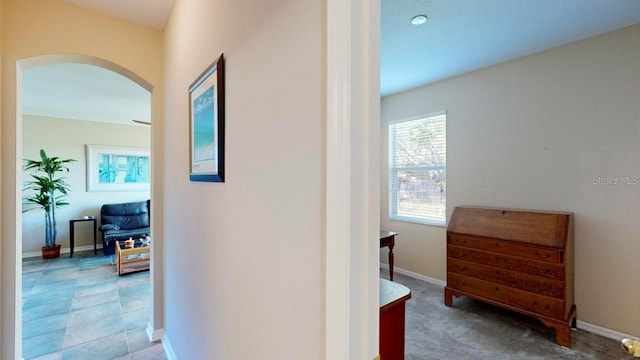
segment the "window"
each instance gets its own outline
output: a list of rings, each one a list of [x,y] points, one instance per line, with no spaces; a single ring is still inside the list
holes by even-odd
[[[389,173],[390,177],[389,190],[389,216],[391,220],[396,220],[444,226],[446,221],[446,113],[442,112],[414,119],[397,121],[389,124]]]

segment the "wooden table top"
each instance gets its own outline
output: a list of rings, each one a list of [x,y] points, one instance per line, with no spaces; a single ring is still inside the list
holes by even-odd
[[[391,306],[395,303],[405,301],[411,298],[411,293],[410,289],[405,286],[401,284],[384,279],[380,278],[380,309],[383,310],[386,306]]]
[[[380,239],[386,238],[387,237],[396,236],[399,234],[396,232],[382,231],[381,229],[380,234]]]

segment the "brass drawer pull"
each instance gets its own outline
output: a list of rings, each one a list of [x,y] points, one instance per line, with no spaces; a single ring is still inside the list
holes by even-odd
[[[534,300],[532,303],[534,307],[535,309],[536,307],[536,309],[540,307],[540,306],[537,301]],[[546,304],[543,308],[544,310],[548,310],[550,309],[550,305],[548,304]]]
[[[547,276],[553,274],[553,270],[550,268],[544,268],[534,267],[533,269],[533,273],[536,274],[541,274]]]
[[[543,255],[544,254],[541,254],[539,250],[536,250],[534,254],[538,257],[542,259],[546,259],[550,257],[551,255],[550,251]]]
[[[463,281],[456,279],[455,281],[455,285],[458,287],[462,287],[467,286],[467,283],[464,281]]]

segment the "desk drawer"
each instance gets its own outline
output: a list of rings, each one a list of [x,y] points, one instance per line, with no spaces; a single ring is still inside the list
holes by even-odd
[[[477,249],[490,251],[505,254],[528,258],[538,260],[556,263],[561,263],[563,260],[563,251],[531,246],[521,245],[506,241],[488,238],[481,238],[449,233],[447,238],[450,245],[462,246]]]
[[[447,265],[447,271],[508,286],[519,289],[557,298],[564,298],[565,294],[565,283],[561,281],[546,279],[535,276],[498,268],[455,259],[449,257]]]
[[[515,307],[551,317],[557,319],[564,319],[564,301],[505,286],[449,272],[447,275],[448,279],[447,286],[481,297],[500,302]]]
[[[498,253],[475,250],[469,248],[451,245],[448,245],[447,252],[449,258],[454,258],[497,267],[546,278],[558,280],[565,280],[565,268],[562,264],[557,264],[541,261],[536,261],[514,257]]]

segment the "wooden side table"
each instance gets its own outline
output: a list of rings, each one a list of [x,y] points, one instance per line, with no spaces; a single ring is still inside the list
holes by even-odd
[[[411,293],[410,289],[401,284],[389,281],[385,279],[380,279],[380,329],[379,350],[381,359],[396,360],[404,360],[405,333],[405,302],[411,298]]]
[[[389,252],[388,256],[390,272],[390,280],[393,281],[394,259],[393,249],[395,244],[395,236],[399,234],[395,232],[380,231],[380,248],[385,247],[389,247]]]
[[[87,217],[75,218],[69,220],[70,236],[70,257],[72,257],[74,252],[74,239],[75,235],[74,231],[76,222],[80,222],[89,221],[93,222],[93,227],[94,249],[94,254],[97,254],[97,239],[96,235],[97,229],[97,221],[95,216],[89,216]]]

